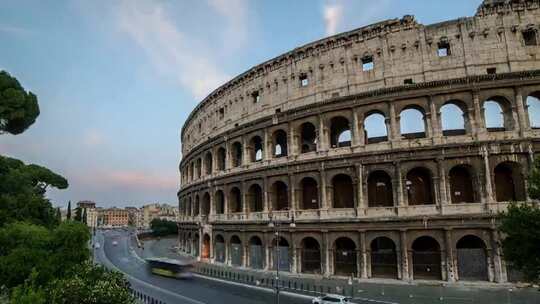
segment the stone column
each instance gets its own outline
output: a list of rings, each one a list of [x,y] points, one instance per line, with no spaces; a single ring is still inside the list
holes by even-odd
[[[300,256],[299,256],[298,252],[298,248],[296,247],[296,243],[293,237],[291,237],[291,257],[292,261],[291,266],[291,273],[298,273],[299,271]]]
[[[289,207],[293,214],[294,214],[297,205],[296,198],[296,181],[295,176],[294,174],[290,174],[288,175],[289,189],[290,201],[290,205]]]
[[[323,275],[328,278],[331,274],[331,270],[330,265],[331,261],[330,250],[330,246],[328,238],[328,231],[323,231],[323,242],[322,246],[324,259],[323,260],[324,266]]]
[[[450,204],[449,198],[448,195],[446,177],[446,167],[443,158],[437,158],[438,171],[439,181],[440,203],[440,205],[446,205]]]
[[[265,213],[269,212],[270,208],[269,203],[269,191],[270,191],[268,183],[268,179],[265,175],[263,178],[263,210]]]
[[[401,263],[402,271],[401,269],[402,276],[402,280],[408,280],[413,277],[410,275],[409,268],[409,263],[408,256],[409,256],[407,244],[407,231],[405,230],[401,230],[400,232],[400,236],[401,258]]]
[[[242,209],[242,213],[245,215],[243,216],[247,216],[248,212],[248,195],[245,181],[242,181],[241,186],[241,191]]]
[[[401,164],[399,161],[395,162],[394,161],[395,173],[395,183],[396,191],[397,205],[401,207],[406,206],[406,203],[404,198],[403,187],[403,180],[401,170]]]
[[[473,132],[477,131],[475,135],[477,139],[481,139],[481,138],[486,136],[487,131],[484,118],[483,111],[483,107],[481,104],[478,91],[474,91],[472,92],[474,111],[474,115],[469,115],[470,119],[473,119],[474,124],[472,123],[470,124],[473,131]]]
[[[270,160],[272,157],[272,147],[270,137],[268,133],[268,129],[266,127],[264,130],[264,135],[263,154],[263,160]]]
[[[210,187],[209,194],[210,200],[209,198],[210,207],[209,214],[210,216],[208,217],[212,217],[216,214],[215,205],[215,200],[214,195],[215,191],[214,187]]]
[[[317,151],[328,151],[327,136],[327,132],[324,119],[325,118],[321,115],[318,116],[319,123],[318,132]]]
[[[368,267],[367,263],[368,261],[367,254],[366,233],[366,232],[362,230],[363,231],[359,231],[360,254],[360,258],[359,260],[360,264],[360,268],[358,272],[361,278],[365,279],[368,278],[368,273],[367,269]]]
[[[428,96],[428,102],[430,110],[430,116],[431,132],[431,136],[434,143],[438,143],[438,141],[442,136],[441,126],[440,119],[440,114],[436,107],[435,101],[433,100],[433,96]]]
[[[523,137],[525,132],[529,130],[530,130],[530,123],[525,108],[524,100],[522,95],[522,91],[520,87],[516,87],[515,90],[515,101],[516,105],[518,122],[519,126],[519,133],[521,137]]]
[[[228,186],[224,186],[223,189],[224,207],[223,214],[226,215],[230,213],[229,202],[229,192],[230,190]]]
[[[320,173],[321,193],[321,206],[323,210],[327,210],[329,209],[329,205],[327,197],[326,173],[323,166],[320,169]]]
[[[491,232],[492,254],[495,281],[498,283],[504,283],[508,281],[506,267],[504,262],[502,258],[502,249],[500,245],[500,239],[499,232],[494,228]]]
[[[357,183],[357,214],[360,215],[364,215],[366,206],[363,195],[363,165],[361,164],[356,164],[355,167],[356,167]]]
[[[351,144],[352,148],[361,144],[360,139],[361,136],[362,138],[362,134],[360,133],[361,129],[357,111],[353,109],[352,112],[353,121],[351,131],[352,135]]]
[[[225,155],[226,155],[225,160],[225,170],[232,168],[232,150],[231,145],[230,145],[228,140],[226,140],[225,143],[226,152]]]
[[[251,161],[250,153],[250,149],[248,148],[248,144],[246,136],[243,136],[242,139],[242,165],[247,166]]]
[[[362,121],[360,122],[359,123],[359,127],[358,125],[359,131],[358,130],[359,135],[358,140],[359,140],[358,144],[359,146],[363,146],[367,144],[365,133],[365,131],[364,122]]]
[[[452,234],[452,230],[451,228],[447,228],[443,231],[445,232],[445,236],[446,258],[446,280],[450,282],[455,282],[456,280],[455,273],[456,275],[455,260],[453,247]]]
[[[395,110],[394,102],[390,101],[388,104],[389,111],[390,131],[388,135],[389,139],[389,141],[396,141],[400,139],[399,131],[399,127]]]
[[[494,202],[492,183],[491,175],[492,175],[489,162],[489,154],[488,147],[484,145],[484,146],[481,147],[481,152],[483,159],[484,164],[485,186],[486,194],[485,192],[486,200],[486,204],[489,204]]]

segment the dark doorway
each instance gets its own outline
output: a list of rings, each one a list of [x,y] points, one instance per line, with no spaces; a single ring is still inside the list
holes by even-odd
[[[471,203],[475,200],[474,196],[473,183],[472,178],[470,172],[470,168],[460,165],[452,168],[449,173],[450,181],[451,200],[453,204],[460,203]]]
[[[397,258],[396,247],[394,243],[390,238],[384,237],[378,237],[371,242],[371,276],[378,278],[397,278]]]
[[[439,244],[434,238],[427,236],[423,236],[418,238],[413,242],[412,246],[413,268],[414,279],[441,280],[441,253]]]
[[[391,178],[386,172],[382,171],[375,171],[369,175],[368,180],[368,207],[391,207],[394,205],[393,200],[393,192]]]
[[[486,248],[484,243],[479,237],[468,235],[461,238],[456,245],[457,249],[458,269],[459,280],[480,281],[488,281],[487,259]]]
[[[333,208],[354,208],[354,191],[353,182],[350,176],[343,174],[339,174],[332,178],[333,192]]]
[[[288,188],[287,186],[284,182],[280,181],[276,181],[272,186],[273,206],[273,210],[287,210],[289,207],[289,197]]]
[[[407,191],[409,205],[424,205],[433,204],[432,183],[430,171],[424,168],[418,167],[411,170],[407,173],[406,187]]]
[[[302,241],[302,273],[321,273],[321,252],[319,244],[314,238],[308,237]]]
[[[351,239],[344,237],[335,240],[334,263],[335,268],[334,271],[336,275],[347,276],[351,276],[355,277],[357,274],[357,260],[356,245]]]
[[[302,195],[301,200],[301,209],[318,209],[319,207],[318,201],[319,197],[318,192],[318,186],[316,180],[310,177],[305,177],[301,182],[301,191]]]

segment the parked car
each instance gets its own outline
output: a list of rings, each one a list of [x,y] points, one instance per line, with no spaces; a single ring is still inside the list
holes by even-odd
[[[339,295],[327,294],[327,295],[315,298],[312,301],[313,304],[325,304],[336,303],[351,304],[353,303],[348,301],[352,298]]]

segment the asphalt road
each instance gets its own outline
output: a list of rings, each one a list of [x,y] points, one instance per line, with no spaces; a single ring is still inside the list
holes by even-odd
[[[275,293],[270,289],[250,287],[197,277],[189,280],[180,280],[163,277],[150,274],[144,261],[137,257],[130,247],[128,233],[123,231],[107,231],[105,232],[97,232],[96,238],[101,246],[95,251],[96,260],[110,268],[116,268],[126,274],[134,289],[168,304],[178,303],[199,304],[204,303],[208,304],[235,303],[241,304],[246,303],[275,303]],[[298,304],[311,303],[311,299],[282,293],[280,297],[280,304]],[[117,241],[117,245],[113,245],[113,241]]]

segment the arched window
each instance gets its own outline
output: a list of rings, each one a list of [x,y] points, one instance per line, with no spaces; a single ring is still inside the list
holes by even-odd
[[[511,130],[513,127],[513,120],[510,102],[506,98],[498,96],[490,98],[484,102],[483,106],[484,112],[484,117],[486,129],[490,132],[495,132],[500,131]]]
[[[222,147],[221,146],[218,150],[218,161],[217,166],[218,164],[218,170],[223,171],[225,170],[226,158],[226,149]]]
[[[425,117],[423,113],[419,108],[413,107],[408,107],[403,110],[400,114],[400,126],[401,134],[404,138],[411,139],[427,137],[425,132],[426,126]]]
[[[413,275],[415,279],[428,279],[441,280],[441,252],[439,243],[433,238],[429,236],[423,236],[416,239],[412,244],[413,270]]]
[[[540,128],[540,92],[535,92],[528,96],[526,101],[527,105],[527,109],[530,126],[531,128],[536,129]]]
[[[370,144],[374,143],[383,142],[388,140],[387,125],[386,127],[385,117],[379,112],[370,114],[365,118],[364,123],[364,129],[365,133],[366,143]]]
[[[321,255],[320,246],[318,242],[314,238],[308,237],[303,239],[301,244],[302,258],[302,273],[321,273]]]
[[[319,199],[317,182],[313,178],[309,177],[305,177],[300,182],[302,198],[301,196],[301,209],[318,209],[319,205],[318,201]]]
[[[351,145],[351,132],[349,123],[348,119],[341,116],[338,116],[331,119],[330,124],[331,124],[330,128],[331,130],[330,135],[331,147],[333,148],[349,146]]]
[[[264,250],[262,244],[262,242],[260,238],[256,236],[254,236],[250,239],[249,244],[249,266],[254,269],[262,269],[264,266],[264,253],[263,255]]]
[[[354,208],[354,196],[353,183],[351,177],[347,175],[343,174],[339,174],[334,176],[332,180],[333,192],[333,208]]]
[[[215,210],[216,214],[222,214],[224,213],[225,203],[225,198],[222,190],[218,190],[215,194],[215,205],[216,203]]]
[[[396,247],[393,241],[386,237],[378,237],[373,240],[370,245],[371,249],[371,276],[378,278],[397,278],[397,256]]]
[[[240,142],[236,142],[232,144],[232,165],[233,167],[237,167],[241,165],[242,163],[242,145]]]
[[[202,205],[201,212],[202,210],[202,215],[208,216],[210,213],[210,196],[208,192],[206,192],[203,196]]]
[[[336,275],[356,277],[357,273],[357,263],[356,244],[349,238],[345,237],[341,237],[336,240],[334,246],[335,250],[334,259],[334,267]]]
[[[434,203],[433,198],[432,184],[431,173],[426,168],[418,167],[411,170],[407,173],[406,187],[407,191],[409,205],[425,205]]]
[[[250,212],[262,212],[263,210],[263,193],[261,188],[258,184],[254,184],[249,187],[248,192],[249,204],[249,208]]]
[[[241,192],[239,188],[235,187],[234,187],[230,190],[229,201],[229,207],[230,205],[229,211],[232,213],[239,213],[243,212],[242,203]]]
[[[274,149],[274,156],[277,157],[281,157],[289,155],[288,154],[287,149],[287,136],[286,132],[280,129],[280,130],[275,131],[272,137],[273,137]]]
[[[206,175],[210,175],[212,173],[213,167],[213,163],[212,154],[209,152],[208,151],[205,155],[205,173]]]
[[[289,207],[289,196],[287,184],[281,181],[276,181],[272,186],[272,202],[273,210],[287,210]]]
[[[197,179],[201,178],[201,172],[202,162],[201,158],[198,158],[196,162],[196,177]]]
[[[513,201],[525,201],[525,192],[523,179],[521,173],[521,167],[518,163],[512,162],[503,162],[495,167],[494,174],[495,172],[494,182],[495,180],[496,199],[498,202]]]
[[[393,191],[391,179],[387,173],[383,171],[374,171],[369,175],[368,180],[368,207],[390,207],[394,206],[393,199]]]
[[[193,215],[193,211],[192,200],[190,196],[188,199],[186,210],[188,216],[192,216]]]
[[[472,177],[470,173],[471,168],[467,166],[459,165],[452,168],[449,173],[450,184],[451,198],[452,203],[470,203],[474,202],[475,198]]]
[[[450,136],[463,135],[467,133],[466,121],[466,117],[464,109],[466,108],[465,103],[456,99],[455,101],[450,101],[443,105],[440,110],[441,119],[442,127],[442,132],[444,136]]]
[[[456,246],[457,251],[458,271],[459,280],[482,281],[488,281],[487,257],[485,244],[478,236],[468,235],[463,237],[458,241]]]
[[[316,151],[317,147],[317,133],[316,129],[314,125],[308,122],[304,123],[300,126],[300,135],[301,153],[306,153]]]
[[[263,143],[262,139],[258,136],[254,136],[250,141],[250,146],[249,146],[251,153],[251,160],[252,162],[261,161],[263,158]]]
[[[198,216],[200,212],[200,199],[198,195],[197,194],[195,198],[194,211],[193,209],[194,213],[194,216]]]

